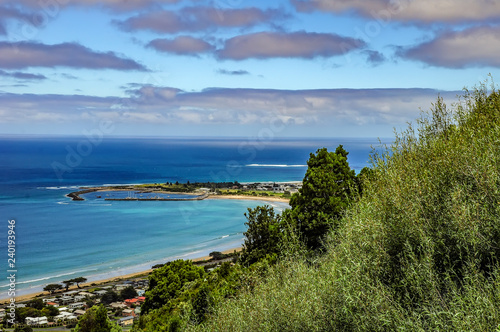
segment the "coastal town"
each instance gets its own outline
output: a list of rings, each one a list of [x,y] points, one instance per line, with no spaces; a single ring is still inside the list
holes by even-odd
[[[45,292],[20,297],[16,300],[14,309],[16,322],[15,326],[26,326],[32,328],[50,329],[50,331],[71,331],[76,325],[81,317],[93,306],[101,304],[106,308],[108,317],[125,331],[129,330],[141,314],[141,308],[146,300],[146,292],[149,286],[149,276],[152,271],[167,264],[154,265],[150,270],[126,276],[74,286],[66,289],[60,284],[51,284],[44,288]],[[209,256],[193,259],[193,264],[202,267],[208,272],[218,268],[224,263],[232,263],[239,254],[240,248],[219,252],[214,250]],[[9,301],[5,299],[4,303],[0,302],[0,331],[4,331],[8,325],[10,308]],[[85,282],[87,278],[79,277],[80,281]]]
[[[85,314],[86,310],[94,305],[102,303],[108,311],[108,316],[122,327],[131,326],[136,318],[140,315],[141,307],[145,300],[144,294],[147,289],[149,282],[145,275],[144,277],[98,285],[60,292],[55,292],[51,294],[40,295],[29,300],[16,303],[16,318],[18,324],[24,324],[34,328],[60,327],[61,331],[68,330],[74,327],[81,316]],[[4,323],[2,327],[6,327],[5,321],[8,309],[5,304],[0,307],[0,318]]]

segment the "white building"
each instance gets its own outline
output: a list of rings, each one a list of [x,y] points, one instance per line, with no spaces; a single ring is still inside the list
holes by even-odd
[[[54,317],[54,321],[60,321],[76,319],[77,317],[74,315],[70,313],[66,312],[63,312],[58,315]]]
[[[82,308],[85,304],[82,302],[74,302],[76,303],[72,303],[68,304],[68,308],[71,309],[75,309]]]
[[[48,320],[47,317],[43,316],[41,317],[26,317],[25,321],[27,325],[35,325],[48,324]]]

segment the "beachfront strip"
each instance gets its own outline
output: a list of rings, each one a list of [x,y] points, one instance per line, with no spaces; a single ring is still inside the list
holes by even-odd
[[[37,306],[34,301],[38,301],[38,305],[52,310],[47,310],[56,315],[34,317],[24,317],[24,324],[34,327],[44,327],[65,326],[70,328],[75,326],[80,316],[84,315],[87,309],[96,304],[103,303],[107,309],[109,317],[123,327],[128,326],[133,324],[135,318],[139,316],[141,312],[141,306],[145,300],[144,294],[150,282],[146,279],[127,280],[117,284],[112,283],[108,285],[100,286],[95,286],[69,291],[55,295],[54,294],[40,298],[34,299],[24,303],[16,303],[16,309],[25,308],[28,306]],[[0,319],[3,320],[6,315],[6,308],[0,308]],[[135,295],[124,299],[119,297],[127,293]]]

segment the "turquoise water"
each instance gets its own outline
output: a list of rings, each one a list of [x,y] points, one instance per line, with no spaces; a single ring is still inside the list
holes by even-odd
[[[73,160],[67,158],[71,151],[76,151],[84,138],[19,138],[5,137],[0,139],[0,211],[4,220],[0,222],[0,247],[6,281],[7,271],[7,242],[8,220],[16,219],[16,243],[17,295],[35,292],[47,284],[82,276],[92,281],[147,269],[153,265],[178,258],[192,258],[207,255],[210,251],[230,249],[242,245],[246,219],[243,215],[247,208],[269,203],[254,201],[223,200],[183,201],[106,201],[92,198],[93,193],[84,201],[72,201],[64,196],[82,186],[157,182],[232,181],[247,182],[270,181],[299,181],[303,178],[309,153],[324,146],[332,150],[341,142],[350,153],[349,158],[352,167],[358,170],[367,165],[370,144],[376,144],[377,140],[333,139],[309,140],[274,140],[257,146],[243,139],[108,139],[93,147],[92,151]],[[7,282],[0,282],[0,298],[6,298]],[[272,203],[278,211],[287,208],[286,204]]]

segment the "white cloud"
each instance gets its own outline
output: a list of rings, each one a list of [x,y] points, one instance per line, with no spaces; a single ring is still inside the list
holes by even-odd
[[[401,57],[424,62],[430,65],[452,68],[479,67],[485,67],[489,66],[496,67],[500,67],[500,27],[476,27],[457,32],[447,32],[428,42],[423,43],[407,49],[402,49],[398,53]]]

